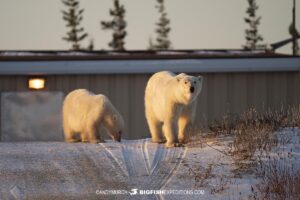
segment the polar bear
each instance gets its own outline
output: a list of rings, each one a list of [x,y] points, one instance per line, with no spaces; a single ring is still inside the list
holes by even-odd
[[[100,94],[96,95],[84,89],[78,89],[69,93],[65,98],[63,105],[63,124],[65,139],[68,142],[76,142],[81,141],[75,136],[80,133],[80,138],[82,142],[89,142],[94,143],[105,142],[101,138],[99,133],[102,126],[104,127],[112,139],[120,142],[122,132],[124,128],[124,122],[122,117],[110,101],[105,95]]]
[[[145,91],[145,111],[146,117],[152,138],[152,142],[163,143],[164,141],[163,134],[166,139],[166,147],[180,146],[184,143],[188,142],[187,126],[194,122],[196,111],[197,98],[200,93],[202,88],[203,78],[202,76],[195,77],[182,73],[178,75],[168,71],[163,71],[154,74],[148,81]]]

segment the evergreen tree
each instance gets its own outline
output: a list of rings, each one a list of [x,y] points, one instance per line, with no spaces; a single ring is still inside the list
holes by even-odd
[[[110,15],[114,18],[110,21],[101,21],[102,29],[105,30],[112,30],[113,32],[112,41],[108,43],[110,47],[115,50],[124,51],[125,49],[125,41],[124,41],[127,34],[126,30],[125,29],[127,25],[127,24],[124,18],[125,18],[125,13],[126,11],[124,5],[120,5],[119,0],[114,0],[114,8],[110,10]]]
[[[249,6],[246,11],[246,12],[248,15],[248,17],[244,18],[245,22],[249,25],[249,29],[246,29],[245,34],[246,34],[245,39],[246,37],[246,45],[243,47],[246,49],[254,50],[261,46],[261,45],[256,44],[260,41],[263,41],[263,37],[259,34],[258,33],[258,25],[260,24],[261,16],[257,17],[256,14],[257,9],[259,8],[255,0],[247,0],[249,5]]]
[[[87,50],[92,51],[94,50],[94,40],[92,39],[90,39],[90,42],[87,48]]]
[[[158,5],[155,6],[160,14],[159,22],[155,24],[157,25],[157,27],[155,31],[156,31],[157,35],[156,39],[156,43],[154,45],[153,43],[149,41],[149,48],[153,49],[166,50],[171,48],[171,42],[168,37],[169,33],[171,29],[169,25],[170,25],[170,21],[167,17],[167,14],[165,10],[164,0],[157,0]]]
[[[67,36],[62,38],[64,40],[68,42],[72,43],[72,50],[80,50],[80,46],[79,42],[86,38],[89,35],[86,33],[84,33],[84,28],[80,27],[80,23],[83,19],[82,15],[84,11],[84,9],[79,9],[79,1],[75,0],[62,0],[63,4],[68,7],[68,11],[62,11],[63,17],[63,18],[67,23],[66,27],[70,29],[67,33]]]
[[[296,41],[300,36],[300,35],[297,29],[294,29],[293,24],[293,22],[289,27],[289,33],[293,39],[295,33]],[[295,45],[296,50],[296,54],[299,55],[300,51],[298,42],[296,42],[296,47]],[[293,51],[293,46],[292,49]]]

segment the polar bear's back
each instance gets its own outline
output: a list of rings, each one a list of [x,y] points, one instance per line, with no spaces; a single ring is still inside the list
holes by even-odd
[[[151,85],[153,82],[155,85],[158,81],[160,85],[163,85],[167,83],[171,78],[175,76],[175,74],[169,71],[160,71],[162,72],[158,72],[151,76],[151,77],[147,83]]]
[[[63,105],[63,112],[64,124],[66,123],[70,126],[75,130],[79,132],[80,132],[83,127],[81,127],[81,125],[85,125],[85,121],[89,118],[90,120],[93,115],[91,115],[91,112],[100,113],[100,110],[96,110],[102,107],[103,108],[104,107],[98,104],[104,104],[104,102],[106,98],[104,95],[96,95],[84,89],[78,89],[69,93],[65,98]],[[95,101],[96,97],[99,100]]]
[[[147,84],[145,92],[145,102],[146,112],[150,111],[147,109],[151,109],[158,119],[162,120],[166,102],[166,94],[168,87],[167,88],[168,83],[172,80],[175,75],[174,73],[167,71],[164,71],[156,73],[155,74],[151,76]]]
[[[75,110],[88,110],[87,108],[83,108],[83,106],[92,106],[90,105],[94,102],[93,99],[97,96],[85,89],[78,89],[71,92],[65,97],[64,104],[64,109],[68,109],[69,108]]]
[[[146,95],[153,96],[151,97],[158,95],[158,92],[164,92],[163,90],[168,83],[175,75],[174,73],[167,71],[163,71],[161,72],[155,73],[155,74],[151,76],[147,84],[146,89]]]
[[[65,98],[64,102],[69,101],[71,101],[75,103],[76,101],[81,102],[79,101],[87,100],[93,96],[94,96],[94,94],[85,89],[79,89],[75,90],[69,93]]]

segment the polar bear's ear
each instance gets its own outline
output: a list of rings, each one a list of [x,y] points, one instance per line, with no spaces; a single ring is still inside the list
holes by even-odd
[[[176,78],[178,82],[185,76],[188,76],[184,73],[181,73],[177,75]]]
[[[200,75],[196,78],[198,78],[201,83],[203,81],[203,77]]]
[[[115,114],[113,114],[113,120],[116,121],[117,121],[117,115]]]

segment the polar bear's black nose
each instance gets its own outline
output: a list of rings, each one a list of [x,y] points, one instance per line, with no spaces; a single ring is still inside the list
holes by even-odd
[[[190,87],[190,92],[193,93],[194,91],[194,87],[192,87],[194,86]]]

